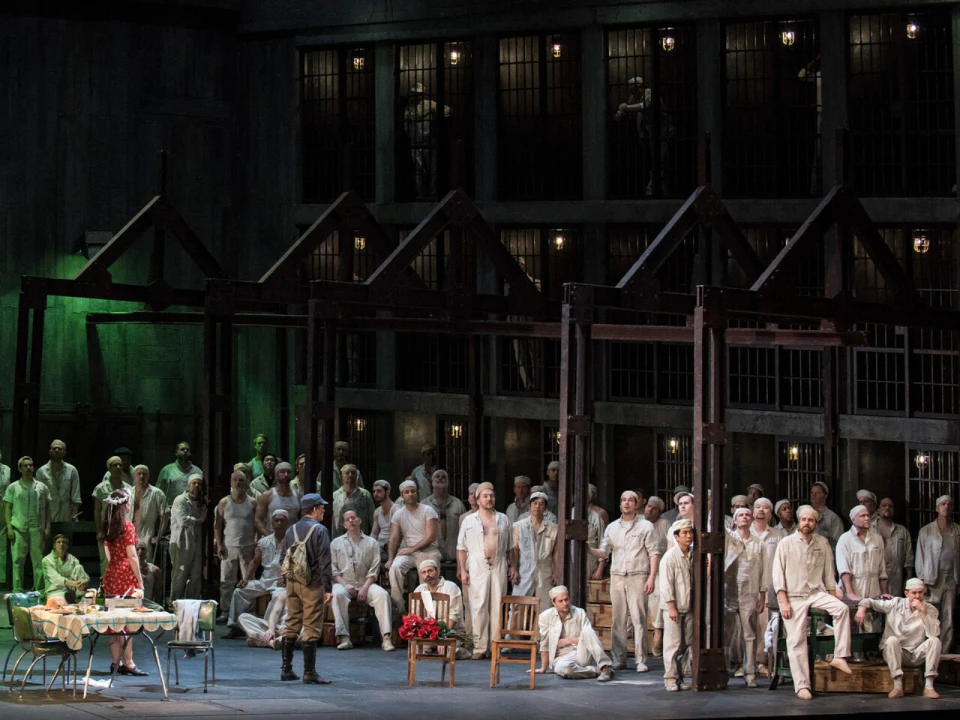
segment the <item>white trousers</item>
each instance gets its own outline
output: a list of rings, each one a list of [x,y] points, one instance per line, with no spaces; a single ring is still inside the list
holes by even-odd
[[[735,650],[739,648],[744,666],[744,675],[749,676],[756,674],[756,659],[758,624],[758,614],[756,610],[757,593],[738,592],[738,598],[735,604],[729,598],[725,598],[724,629],[724,645],[726,649],[726,658],[728,665],[734,660],[741,660],[735,654]]]
[[[693,633],[693,612],[678,613],[678,622],[671,621],[665,607],[662,614],[663,624],[663,647],[664,681],[680,681],[682,677],[681,666],[686,670],[686,663],[684,657],[692,643]]]
[[[475,640],[474,654],[488,652],[491,637],[497,637],[499,632],[499,609],[500,599],[507,585],[507,562],[505,558],[498,558],[493,566],[488,565],[482,554],[479,559],[468,556],[467,563],[470,581],[466,588],[470,601],[470,610]]]
[[[373,608],[378,621],[381,636],[389,638],[392,633],[390,595],[383,588],[373,583],[368,590],[366,604]],[[335,629],[336,635],[350,637],[348,607],[351,599],[346,587],[340,584],[334,584],[332,592],[332,604],[335,621]]]
[[[231,605],[232,597],[242,573],[243,568],[251,562],[255,551],[256,545],[242,547],[227,547],[227,557],[220,560],[221,580],[220,614]]]
[[[258,598],[268,595],[274,596],[278,593],[286,592],[284,588],[277,587],[277,580],[266,580],[261,579],[252,581],[242,588],[236,588],[230,597],[227,627],[238,626],[240,615],[251,612]]]
[[[664,626],[661,616],[661,612],[659,596],[659,572],[655,580],[654,592],[647,597],[647,610],[654,628],[662,630]]]
[[[937,583],[930,588],[930,596],[929,601],[938,608],[941,628],[940,640],[944,650],[949,653],[953,640],[953,617],[956,598],[957,580],[942,574],[938,578]]]
[[[556,657],[553,664],[554,673],[559,677],[567,679],[585,679],[597,677],[599,670],[612,664],[611,659],[603,649],[601,641],[591,626],[581,633],[580,638],[575,651]]]
[[[254,641],[260,646],[265,647],[260,638],[269,629],[266,621],[251,613],[242,613],[237,620],[237,623],[246,634],[248,638]]]
[[[197,542],[184,547],[171,543],[169,547],[170,551],[172,568],[171,585],[171,601],[184,598],[202,598],[202,578],[201,555]]]
[[[795,691],[803,689],[811,690],[808,660],[808,615],[811,608],[825,611],[833,617],[835,648],[833,655],[838,658],[847,658],[850,654],[850,644],[851,634],[849,608],[833,595],[820,591],[805,598],[801,597],[788,598],[792,609],[791,619],[783,618],[787,635],[787,651],[790,669]]]
[[[23,592],[23,580],[26,561],[28,554],[32,563],[34,589],[42,592],[44,584],[44,577],[42,569],[43,551],[42,534],[38,528],[24,531],[16,530],[12,547],[12,555],[13,565],[12,569],[13,593]],[[101,542],[101,551],[103,546]]]
[[[888,666],[892,678],[902,677],[904,666],[911,668],[925,666],[925,677],[937,677],[942,645],[940,639],[934,638],[925,640],[922,644],[913,649],[902,648],[900,638],[891,635],[883,642],[882,649],[884,659]]]
[[[611,599],[613,619],[611,650],[614,664],[626,664],[628,651],[627,640],[627,629],[628,621],[632,623],[635,642],[635,656],[638,665],[646,662],[647,651],[646,644],[647,623],[646,616],[646,596],[644,588],[648,578],[647,574],[637,574],[633,575],[611,575]]]
[[[416,570],[422,560],[433,559],[439,564],[441,560],[439,549],[430,548],[414,554],[395,557],[389,570],[390,594],[394,604],[403,615],[406,610],[406,575],[411,569]]]

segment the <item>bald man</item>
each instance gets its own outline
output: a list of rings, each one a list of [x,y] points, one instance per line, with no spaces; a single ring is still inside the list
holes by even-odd
[[[888,591],[891,596],[898,597],[903,595],[905,588],[905,580],[914,576],[914,551],[912,538],[907,528],[894,521],[895,509],[894,501],[887,496],[880,500],[877,518],[871,523],[871,529],[880,534],[884,542],[884,562],[886,570]]]

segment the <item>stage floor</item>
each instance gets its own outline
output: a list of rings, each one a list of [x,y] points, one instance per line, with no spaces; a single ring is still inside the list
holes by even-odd
[[[745,690],[742,678],[733,678],[728,691],[667,693],[662,685],[662,664],[656,658],[650,661],[651,672],[641,675],[630,669],[618,673],[614,681],[603,685],[593,680],[561,680],[552,675],[538,676],[536,691],[527,690],[528,677],[522,665],[502,665],[500,687],[489,690],[489,661],[458,661],[454,689],[439,685],[440,663],[419,663],[416,688],[406,684],[406,649],[387,654],[372,646],[344,652],[321,648],[318,653],[319,671],[334,684],[318,686],[279,682],[280,652],[246,646],[244,642],[219,640],[224,631],[219,626],[216,640],[217,682],[205,696],[202,689],[203,657],[180,662],[181,686],[171,688],[170,701],[164,701],[148,645],[139,640],[135,654],[138,665],[152,674],[146,678],[118,677],[113,689],[92,689],[86,701],[55,689],[47,696],[38,679],[27,686],[22,701],[0,689],[0,717],[45,720],[195,717],[227,718],[236,714],[251,720],[319,715],[323,718],[438,718],[462,720],[477,718],[539,718],[551,713],[586,719],[603,714],[604,720],[618,718],[671,719],[695,718],[847,715],[865,713],[960,712],[960,688],[939,685],[940,700],[926,700],[918,696],[889,701],[885,695],[834,694],[818,696],[808,702],[797,700],[789,684],[769,692],[762,678],[759,689]],[[108,677],[109,655],[106,647],[99,646],[92,678]],[[293,667],[300,673],[303,661],[298,651]],[[4,658],[10,646],[8,636],[0,644]],[[80,655],[80,667],[85,668],[86,652]],[[165,663],[165,646],[160,659]]]

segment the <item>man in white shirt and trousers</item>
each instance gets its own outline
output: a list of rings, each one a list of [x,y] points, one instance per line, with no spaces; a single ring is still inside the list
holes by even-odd
[[[613,679],[612,663],[584,610],[571,604],[567,587],[561,585],[549,589],[549,596],[552,606],[539,614],[539,645],[541,660],[537,673],[542,674],[551,668],[558,677],[566,679],[584,679],[597,678],[599,682],[607,682]]]

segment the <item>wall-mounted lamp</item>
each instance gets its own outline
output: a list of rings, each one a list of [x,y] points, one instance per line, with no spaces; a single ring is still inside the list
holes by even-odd
[[[663,50],[666,52],[671,52],[675,49],[676,41],[672,35],[668,34],[663,37],[661,42]],[[671,27],[668,31],[673,29]]]
[[[924,231],[918,231],[913,238],[913,248],[916,253],[920,254],[924,254],[928,252],[930,248],[930,240]]]
[[[791,461],[797,461],[799,458],[799,447],[796,445],[791,445],[788,449],[788,459]]]
[[[366,246],[366,242],[365,237],[361,236],[357,236],[355,239],[355,249],[360,251],[364,250]]]
[[[564,246],[565,242],[565,237],[561,234],[559,234],[554,237],[554,245],[557,250],[561,250]]]
[[[781,33],[781,41],[783,45],[788,47],[794,45],[796,38],[795,31],[791,30],[786,30]]]
[[[462,437],[463,431],[463,426],[459,424],[454,424],[450,426],[450,434],[451,438],[458,439]]]
[[[915,463],[918,469],[922,471],[929,465],[930,456],[920,451],[917,455],[915,459]]]
[[[367,423],[366,419],[361,417],[354,418],[354,427],[357,433],[361,433],[365,430]]]
[[[452,50],[449,55],[450,63],[453,67],[454,66],[458,65],[460,58],[460,51]]]
[[[907,38],[913,40],[918,37],[919,26],[913,22],[909,22],[906,27],[906,34]]]
[[[672,454],[676,454],[678,450],[679,446],[679,442],[677,438],[670,438],[667,442],[667,451]]]
[[[365,65],[365,59],[364,54],[362,50],[357,50],[354,55],[353,60],[354,69],[359,71],[364,69]]]
[[[562,55],[562,45],[559,43],[554,43],[552,46],[552,54],[554,58],[560,58]]]

